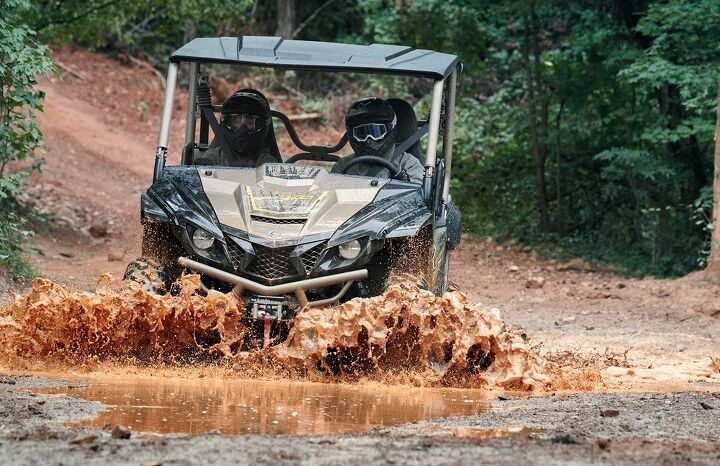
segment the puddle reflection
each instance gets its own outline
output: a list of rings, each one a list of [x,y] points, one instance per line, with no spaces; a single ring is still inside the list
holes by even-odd
[[[143,379],[94,381],[87,387],[60,387],[43,391],[47,393],[65,394],[75,397],[102,402],[111,406],[94,419],[80,422],[74,425],[104,426],[121,424],[142,432],[177,433],[200,433],[216,429],[224,434],[307,434],[361,432],[376,426],[384,426],[419,420],[461,415],[470,415],[488,409],[489,404],[482,390],[441,389],[306,383],[285,381],[227,380],[178,380],[143,378]]]

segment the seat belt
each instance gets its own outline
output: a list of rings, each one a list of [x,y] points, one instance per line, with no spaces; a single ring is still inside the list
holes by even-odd
[[[222,130],[214,114],[211,99],[211,93],[206,76],[202,76],[197,83],[197,103],[203,114],[204,118],[209,124],[215,134],[215,138],[219,141],[222,150],[229,159],[233,156],[233,153],[224,137]]]
[[[425,123],[417,129],[415,133],[414,133],[404,141],[396,146],[394,150],[392,160],[401,155],[405,152],[414,144],[419,141],[422,137],[428,133],[429,128],[429,124]],[[384,167],[379,167],[372,171],[372,176],[376,176],[381,173]]]
[[[417,131],[410,136],[403,142],[396,146],[393,158],[398,156],[405,152],[413,145],[420,140],[423,136],[427,134],[429,130],[429,125],[430,124],[426,123],[419,127]]]
[[[199,145],[202,145],[206,148],[209,144],[209,124],[206,118],[201,114],[200,122],[200,126]]]
[[[225,153],[228,160],[232,160],[234,158],[234,153],[228,144],[223,135],[221,127],[217,121],[213,112],[212,107],[200,107],[206,119],[209,123],[215,135],[216,140],[218,141],[223,152]],[[244,167],[245,165],[232,165],[235,166],[240,166]]]

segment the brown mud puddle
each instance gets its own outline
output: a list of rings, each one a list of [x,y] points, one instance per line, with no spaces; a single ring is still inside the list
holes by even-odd
[[[519,427],[478,428],[470,427],[463,428],[457,428],[453,430],[453,437],[481,440],[512,437],[517,438],[532,438],[539,434],[546,432],[546,429],[539,428]]]
[[[224,434],[325,434],[363,432],[375,427],[443,417],[473,415],[489,408],[488,392],[480,390],[437,388],[422,388],[373,384],[356,385],[311,383],[282,380],[269,381],[234,379],[170,379],[154,377],[118,377],[96,379],[86,386],[73,385],[39,390],[44,393],[67,395],[110,405],[97,418],[70,423],[71,426],[93,426],[98,427],[123,425],[140,432],[199,434],[214,430]]]

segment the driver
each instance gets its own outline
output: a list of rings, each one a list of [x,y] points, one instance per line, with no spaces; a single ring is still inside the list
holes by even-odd
[[[223,134],[213,142],[214,146],[203,153],[202,158],[208,158],[212,165],[246,167],[256,167],[265,163],[282,162],[271,154],[268,146],[264,142],[271,128],[271,111],[268,101],[262,93],[253,89],[240,89],[227,99],[222,106],[220,128]],[[226,153],[219,139],[223,139],[231,153]]]
[[[361,162],[346,169],[347,164],[356,157],[365,156],[374,156],[383,158],[399,167],[399,172],[394,178],[418,183],[422,183],[424,175],[424,168],[420,161],[412,155],[408,153],[395,154],[396,125],[397,121],[395,113],[391,105],[384,99],[376,97],[370,97],[357,100],[351,105],[345,120],[348,140],[356,154],[342,158],[332,168],[332,173],[343,173],[352,175],[371,176],[382,178],[390,178],[391,174],[387,168],[378,164]]]

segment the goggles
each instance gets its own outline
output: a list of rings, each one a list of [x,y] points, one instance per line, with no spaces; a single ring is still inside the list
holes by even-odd
[[[376,141],[382,140],[396,125],[393,123],[368,123],[355,126],[352,130],[352,137],[359,142],[363,142],[369,139]]]
[[[246,113],[241,113],[239,114],[229,114],[224,116],[224,124],[229,128],[233,130],[239,130],[244,127],[249,131],[255,131],[262,128],[265,124],[265,120],[259,117]]]

